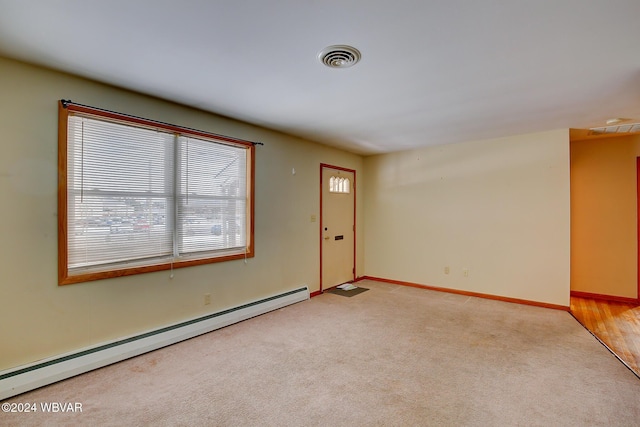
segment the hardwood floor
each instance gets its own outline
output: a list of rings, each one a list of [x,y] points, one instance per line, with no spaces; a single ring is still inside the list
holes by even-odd
[[[624,303],[576,297],[571,297],[570,310],[576,319],[602,341],[640,377],[640,306]]]

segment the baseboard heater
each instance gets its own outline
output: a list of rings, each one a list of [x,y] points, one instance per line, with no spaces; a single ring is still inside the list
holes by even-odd
[[[42,360],[34,363],[0,372],[0,400],[13,396],[80,374],[185,340],[286,306],[309,299],[309,291],[307,287],[303,287],[225,310],[111,342]]]

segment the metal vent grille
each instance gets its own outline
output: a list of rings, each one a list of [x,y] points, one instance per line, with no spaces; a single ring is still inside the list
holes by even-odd
[[[620,133],[640,133],[640,123],[629,123],[620,125],[608,126],[604,127],[592,128],[589,131],[589,135],[598,135]]]
[[[361,54],[359,50],[353,47],[344,45],[333,45],[335,46],[330,46],[324,49],[319,53],[318,57],[323,64],[331,68],[347,68],[356,64],[361,58]]]

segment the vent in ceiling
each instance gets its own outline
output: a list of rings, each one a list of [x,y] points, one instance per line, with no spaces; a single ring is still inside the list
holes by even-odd
[[[640,133],[640,123],[630,123],[626,124],[616,125],[611,126],[592,128],[588,131],[590,135],[617,134],[615,133]]]
[[[323,64],[331,68],[347,68],[356,64],[361,58],[361,54],[359,50],[353,47],[345,45],[333,45],[324,49],[319,53],[318,57]]]

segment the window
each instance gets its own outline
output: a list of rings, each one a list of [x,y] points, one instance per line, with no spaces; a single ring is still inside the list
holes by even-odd
[[[350,179],[342,177],[332,176],[329,181],[329,191],[336,193],[346,193],[346,194],[350,193]]]
[[[66,284],[249,257],[253,256],[253,230],[254,144],[248,142],[61,101],[59,132],[59,284]]]

